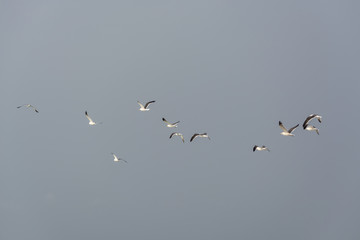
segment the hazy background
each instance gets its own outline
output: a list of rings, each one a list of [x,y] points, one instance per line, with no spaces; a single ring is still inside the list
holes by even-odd
[[[292,1],[287,0],[199,1],[0,1],[0,98],[1,114],[0,137],[0,239],[62,240],[71,239],[181,240],[186,239],[208,240],[213,239],[321,240],[360,239],[360,189],[359,128],[360,1],[314,0]],[[279,119],[289,128],[303,121],[311,112],[323,115],[323,123],[311,122],[320,129],[320,135],[297,128],[294,137],[280,136]],[[178,137],[168,140],[172,129],[164,127],[162,116],[172,122],[180,120],[177,130],[183,133],[187,141],[184,145]],[[189,139],[194,132],[207,132],[212,140],[197,139],[190,144]],[[156,101],[149,112],[140,112],[137,102]],[[85,109],[95,121],[103,121],[102,125],[90,127],[84,113]],[[271,152],[252,152],[253,144],[269,146]],[[15,107],[29,102],[39,109],[39,115],[29,109]],[[111,151],[129,163],[114,163]]]

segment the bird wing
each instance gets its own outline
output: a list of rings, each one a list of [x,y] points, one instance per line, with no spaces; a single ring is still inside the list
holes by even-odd
[[[138,100],[137,102],[140,106],[141,108],[145,108],[144,107]]]
[[[175,125],[179,123],[181,121],[176,121],[178,122],[175,122],[171,125]]]
[[[281,121],[279,121],[279,126],[284,132],[288,132],[288,131],[283,125]]]
[[[253,152],[256,150],[257,146],[256,144],[253,148]]]
[[[195,133],[191,138],[190,141],[191,142],[200,134]]]
[[[303,128],[305,129],[308,122],[316,116],[316,114],[312,114],[308,116],[305,120],[303,124]]]
[[[318,115],[316,116],[318,121],[321,123],[321,119],[322,117]]]
[[[85,114],[87,118],[90,122],[94,122],[93,121],[88,115],[86,110],[85,113]]]
[[[183,144],[185,142],[184,138],[182,134],[180,134],[181,140],[182,138]]]
[[[296,129],[299,125],[298,123],[297,125],[293,127],[290,129],[289,128],[289,133],[290,133]]]
[[[267,147],[263,145],[262,148],[270,152],[269,148],[267,148]]]
[[[34,111],[38,113],[39,112],[34,106],[30,105],[29,106],[29,107],[34,109]]]
[[[150,101],[145,104],[145,108],[147,108],[149,104],[154,103],[155,103],[155,100],[151,101]]]
[[[173,132],[170,136],[169,138],[172,138],[173,135],[177,133],[175,132]]]
[[[165,119],[165,118],[162,118],[163,121],[169,124],[172,124]]]

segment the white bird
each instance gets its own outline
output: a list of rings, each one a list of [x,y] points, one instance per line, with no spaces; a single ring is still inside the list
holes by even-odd
[[[89,116],[86,110],[85,113],[85,114],[87,118],[89,121],[89,125],[95,125],[103,123],[101,122],[97,123],[92,120]]]
[[[126,164],[127,162],[127,161],[121,158],[118,158],[114,153],[110,153],[113,155],[114,159],[113,161],[115,162],[124,161]]]
[[[35,107],[30,104],[23,104],[23,105],[16,107],[18,108],[22,108],[20,107],[26,106],[28,108],[32,108],[36,113],[40,113],[39,112]]]
[[[261,151],[266,150],[270,152],[270,150],[265,146],[260,147],[260,146],[255,145],[253,148],[253,152],[256,150]]]
[[[279,121],[279,127],[284,131],[280,133],[285,136],[293,136],[295,135],[291,133],[300,125],[298,123],[297,125],[293,127],[288,130],[284,127],[281,121]]]
[[[145,106],[143,105],[138,101],[136,102],[140,105],[140,109],[138,110],[143,111],[147,111],[151,110],[148,108],[149,104],[154,103],[155,103],[155,99],[154,101],[150,101],[145,104]]]
[[[311,125],[306,124],[304,127],[305,130],[312,131],[316,131],[316,132],[319,136],[319,132],[318,128],[315,127]]]
[[[183,134],[182,134],[178,132],[173,132],[170,136],[169,138],[173,138],[171,137],[175,135],[176,136],[180,136],[180,137],[184,144],[185,141],[184,140]]]
[[[177,124],[181,121],[179,121],[172,123],[169,122],[164,118],[161,119],[166,123],[167,123],[167,127],[171,128],[176,127],[177,127]]]
[[[196,133],[191,137],[190,142],[192,142],[195,138],[199,137],[208,138],[210,141],[210,138],[207,133],[204,133],[200,134]]]
[[[322,117],[322,116],[316,114],[312,114],[308,116],[305,120],[303,124],[303,127],[305,130],[306,126],[307,124],[308,126],[308,122],[315,118],[321,123]]]

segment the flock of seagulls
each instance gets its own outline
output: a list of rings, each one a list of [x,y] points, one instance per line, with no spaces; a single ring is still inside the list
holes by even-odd
[[[317,119],[320,124],[322,121],[322,116],[315,114],[310,114],[305,120],[302,126],[304,130],[311,131],[315,131],[319,136],[319,129],[314,126],[309,124],[313,119]],[[282,130],[281,135],[286,136],[294,136],[293,131],[300,125],[298,124],[293,127],[289,129],[286,128],[280,120],[278,124]],[[211,139],[207,133],[194,133],[190,139],[190,143],[197,138],[206,138]],[[137,101],[140,107],[140,111],[144,112],[149,110],[149,105],[156,102],[155,100],[147,102],[144,106],[141,102]],[[166,127],[171,128],[177,128],[180,121],[177,121],[173,123],[167,121],[163,116],[162,121],[166,123]],[[263,145],[264,146],[253,145],[253,152],[258,151],[266,151],[270,152],[269,148]],[[89,122],[89,125],[94,126],[103,122],[98,122],[93,121],[91,117],[89,116],[87,111],[85,111],[85,115]],[[183,143],[185,143],[185,140],[183,134],[179,132],[174,132],[169,135],[170,140],[174,136],[179,136]],[[31,109],[37,113],[39,112],[33,105],[29,104],[24,104],[17,107],[18,108],[25,107]],[[128,162],[122,158],[118,158],[114,153],[111,153],[114,158],[113,162],[118,162],[122,161],[126,163]]]
[[[309,124],[310,121],[314,119],[316,119],[321,123],[322,118],[320,115],[314,114],[310,114],[305,120],[303,124],[303,129],[309,131],[316,131],[316,132],[319,136],[319,129],[314,126],[310,125]],[[295,136],[292,132],[300,125],[298,124],[296,125],[288,130],[288,129],[284,127],[283,123],[280,120],[278,124],[282,131],[280,134],[286,136]],[[266,151],[270,152],[269,148],[263,145],[263,146],[254,145],[253,150],[253,152],[258,151],[262,151],[266,150]]]
[[[149,104],[157,102],[154,99],[153,101],[146,102],[145,107],[142,103],[138,101],[136,102],[139,104],[140,108],[139,110],[142,111],[149,111],[150,109],[148,108]],[[180,121],[177,121],[172,123],[168,121],[163,117],[162,120],[166,125],[166,127],[171,128],[177,128]],[[198,134],[200,133],[196,133],[190,138],[190,142],[192,142],[195,138],[199,137],[208,138],[210,141],[210,137],[206,133]],[[173,136],[179,136],[184,144],[185,142],[185,140],[183,134],[179,132],[174,132],[169,135],[170,140]]]

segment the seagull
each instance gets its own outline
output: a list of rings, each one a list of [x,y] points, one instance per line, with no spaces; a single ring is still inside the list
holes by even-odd
[[[253,148],[253,152],[256,150],[261,151],[266,150],[270,152],[270,150],[265,146],[260,147],[260,146],[255,145]]]
[[[166,123],[167,123],[167,127],[171,128],[176,127],[177,127],[177,124],[181,121],[174,122],[176,123],[171,123],[169,122],[164,118],[161,119]]]
[[[127,162],[127,161],[121,158],[118,158],[114,153],[110,153],[113,155],[114,159],[113,161],[115,162],[124,161],[126,164]]]
[[[40,113],[39,112],[35,107],[30,104],[23,104],[23,105],[16,107],[18,108],[22,108],[20,107],[26,106],[28,108],[32,108],[36,113]]]
[[[140,105],[140,109],[138,110],[143,111],[147,111],[151,110],[148,108],[146,108],[150,105],[148,104],[155,103],[155,99],[154,101],[150,101],[145,104],[145,106],[143,105],[138,101],[136,102]]]
[[[305,120],[303,124],[303,128],[305,129],[308,124],[308,122],[315,118],[321,123],[322,116],[320,116],[316,114],[312,114],[308,116]]]
[[[175,135],[176,136],[180,136],[181,140],[182,138],[183,144],[185,142],[184,139],[183,134],[182,134],[178,132],[173,132],[170,136],[169,138],[173,138],[171,137]]]
[[[305,130],[312,131],[316,131],[316,132],[319,136],[319,132],[318,128],[315,127],[311,125],[306,124],[304,127]]]
[[[103,123],[101,122],[97,123],[92,120],[88,115],[87,111],[85,111],[85,114],[89,121],[89,125],[95,125]]]
[[[204,133],[200,134],[196,133],[191,137],[190,142],[191,142],[197,137],[201,137],[208,138],[210,141],[210,138],[207,133]]]
[[[285,136],[293,136],[295,135],[290,132],[294,131],[299,125],[298,123],[297,125],[293,127],[288,130],[284,127],[281,121],[279,121],[279,127],[284,131],[280,133]]]

